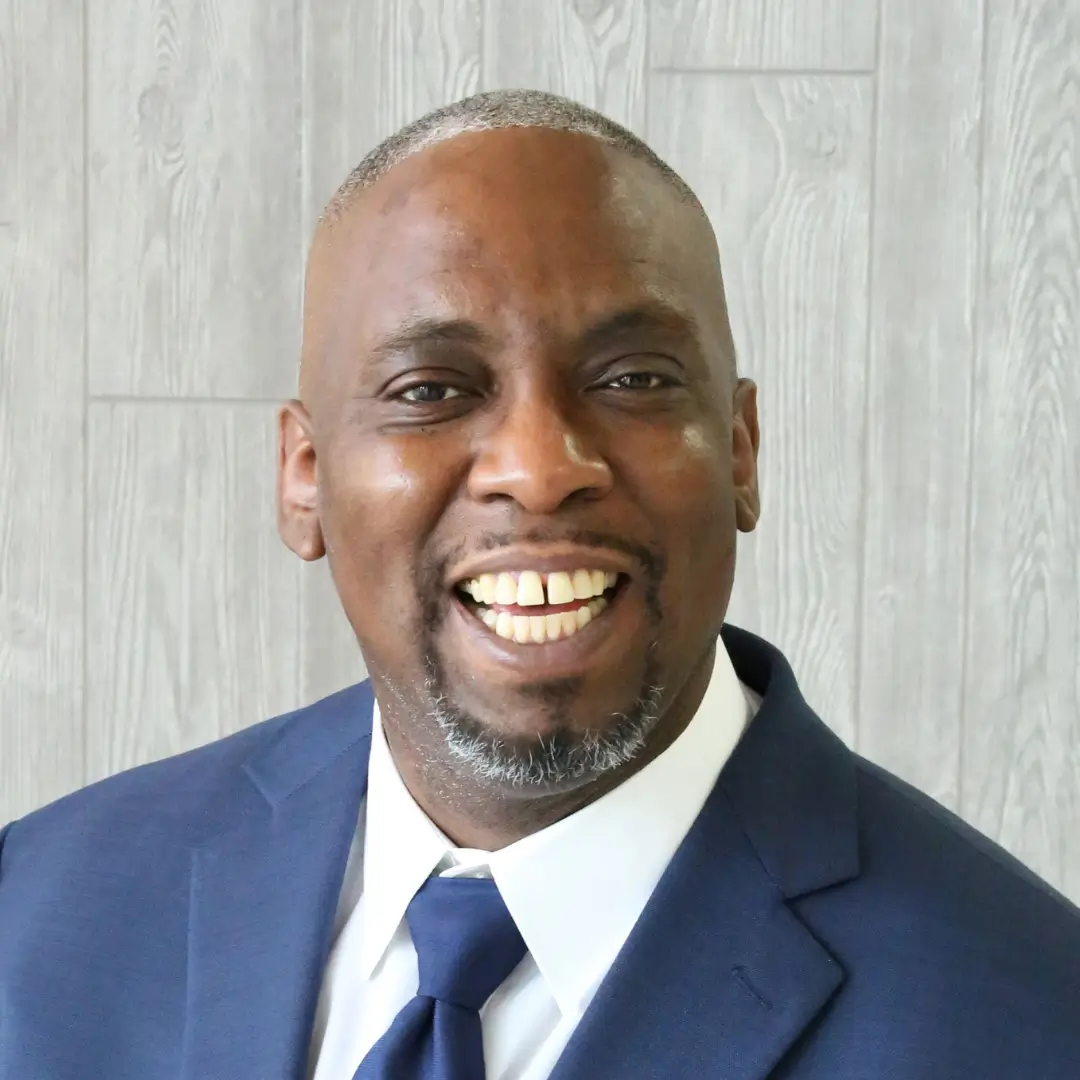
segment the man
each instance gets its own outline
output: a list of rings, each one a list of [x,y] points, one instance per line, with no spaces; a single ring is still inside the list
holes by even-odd
[[[593,112],[548,94],[517,92],[482,95],[431,114],[384,143],[351,175],[323,217],[311,251],[305,301],[301,396],[280,411],[279,520],[283,540],[303,559],[326,557],[371,674],[370,682],[185,755],[126,772],[9,825],[0,863],[0,1075],[29,1080],[261,1080],[312,1075],[317,1080],[464,1080],[1008,1078],[1080,1077],[1080,917],[1069,903],[932,801],[848,751],[809,709],[784,658],[771,645],[723,623],[733,581],[737,532],[758,524],[756,386],[737,374],[715,239],[689,188],[633,136]]]

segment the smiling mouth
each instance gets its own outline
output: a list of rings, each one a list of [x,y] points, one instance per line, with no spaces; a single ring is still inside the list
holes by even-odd
[[[455,590],[465,609],[497,637],[523,645],[542,645],[572,637],[594,621],[602,619],[628,579],[621,573],[585,568],[572,571],[557,571],[548,573],[527,569],[484,574],[458,583]]]

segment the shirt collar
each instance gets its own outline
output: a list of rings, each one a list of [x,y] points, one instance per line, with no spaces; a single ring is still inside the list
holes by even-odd
[[[394,766],[375,707],[369,774],[363,863],[365,903],[361,974],[370,978],[400,925],[412,896],[441,862],[457,863],[456,873],[489,869],[536,965],[564,1016],[584,1010],[625,942],[675,852],[689,830],[743,732],[753,710],[752,699],[745,694],[722,642],[718,640],[713,672],[703,700],[691,722],[670,747],[632,777],[577,812],[495,853],[457,850],[413,800]]]
[[[369,979],[386,951],[405,914],[409,902],[453,846],[412,798],[394,764],[383,730],[377,701],[374,707],[365,814],[362,865],[363,926],[360,966],[362,978]]]

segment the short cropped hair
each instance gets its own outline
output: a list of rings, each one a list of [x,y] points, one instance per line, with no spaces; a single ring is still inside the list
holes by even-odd
[[[327,205],[321,220],[328,223],[338,220],[350,206],[359,193],[368,188],[404,159],[433,145],[463,133],[517,127],[537,127],[585,134],[649,164],[672,186],[681,199],[704,211],[689,185],[641,139],[626,128],[593,109],[553,93],[528,89],[511,89],[480,93],[431,111],[388,137],[367,154],[350,173]]]

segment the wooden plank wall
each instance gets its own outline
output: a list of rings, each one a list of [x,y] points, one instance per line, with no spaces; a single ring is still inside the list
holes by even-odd
[[[600,108],[645,136],[699,191],[720,237],[742,369],[761,384],[765,515],[759,533],[743,542],[732,620],[773,638],[793,659],[811,701],[847,742],[947,803],[1077,900],[1080,894],[1080,488],[1080,0],[432,0],[85,0],[0,0],[0,823],[104,775],[214,739],[357,679],[364,672],[323,565],[300,566],[276,539],[272,501],[274,403],[294,393],[304,252],[318,210],[348,169],[379,139],[429,108],[480,89],[519,85],[557,90]]]

